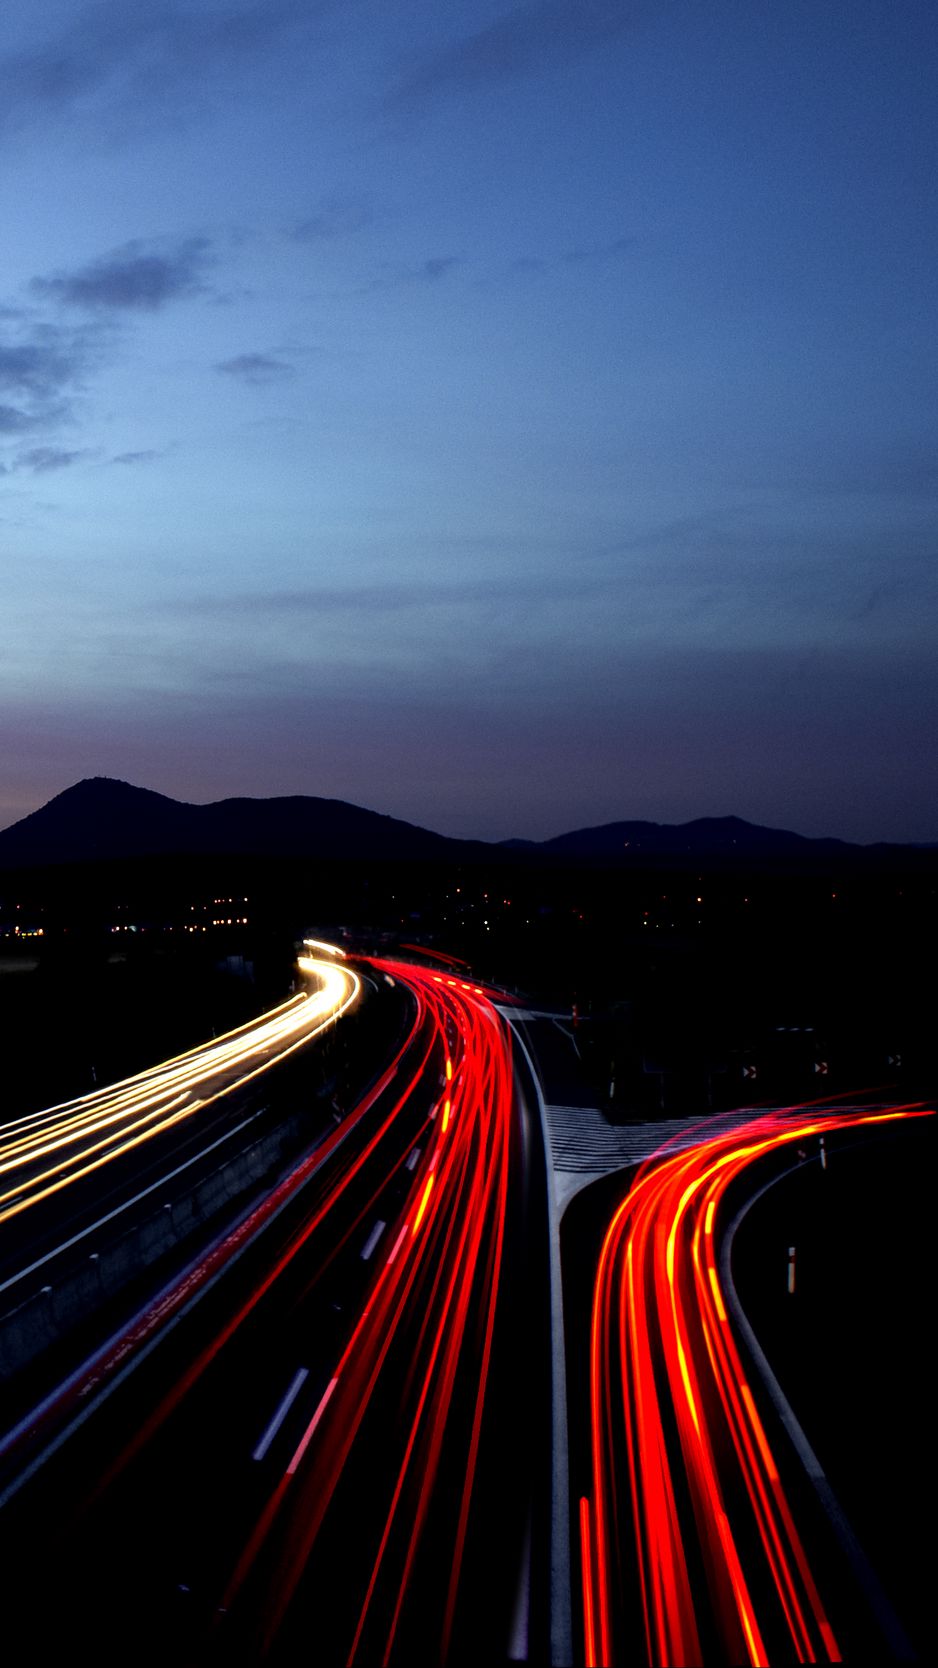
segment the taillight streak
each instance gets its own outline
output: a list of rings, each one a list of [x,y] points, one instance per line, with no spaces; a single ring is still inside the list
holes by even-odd
[[[701,1661],[700,1633],[684,1548],[694,1526],[709,1586],[710,1611],[729,1659],[761,1663],[768,1655],[766,1628],[782,1629],[798,1661],[840,1660],[840,1652],[783,1489],[780,1474],[730,1329],[714,1249],[714,1220],[727,1188],[747,1167],[773,1150],[832,1130],[927,1114],[916,1106],[877,1112],[861,1109],[808,1113],[798,1109],[764,1114],[682,1152],[663,1153],[644,1165],[606,1230],[594,1281],[590,1351],[590,1412],[592,1443],[592,1510],[580,1520],[585,1656],[612,1665],[624,1654],[617,1591],[628,1579],[629,1548],[619,1532],[617,1454],[623,1445],[627,1456],[633,1533],[649,1660],[653,1665]],[[743,1557],[755,1572],[758,1547],[779,1609],[778,1619],[758,1616]],[[677,1427],[681,1463],[693,1508],[691,1519],[677,1504],[674,1446],[667,1434],[666,1405]],[[741,1482],[757,1534],[726,1503]],[[734,1486],[725,1493],[721,1473],[730,1483],[727,1452],[735,1454]],[[724,1431],[731,1441],[728,1452],[718,1437]]]
[[[427,1131],[437,1130],[416,1166],[400,1229],[331,1377],[328,1404],[322,1400],[285,1477],[277,1484],[243,1553],[224,1601],[229,1608],[277,1521],[282,1557],[264,1599],[264,1648],[272,1642],[298,1586],[327,1511],[398,1339],[406,1336],[406,1357],[397,1356],[404,1382],[395,1394],[406,1411],[401,1422],[400,1453],[350,1651],[354,1659],[367,1628],[369,1660],[374,1649],[386,1660],[395,1643],[431,1509],[442,1509],[441,1523],[453,1520],[449,1581],[443,1609],[440,1649],[444,1654],[453,1619],[477,1462],[500,1276],[507,1195],[512,1082],[509,1032],[474,995],[411,966],[381,962],[374,964],[414,991],[424,1008],[434,1036],[424,1056],[429,1070],[432,1048],[442,1046],[447,1096],[438,1127],[428,1115]],[[457,1506],[438,1498],[437,1479],[444,1446],[466,1441],[459,1467],[464,1477]],[[462,1397],[460,1419],[453,1420],[455,1388],[461,1372],[471,1374],[471,1417]]]

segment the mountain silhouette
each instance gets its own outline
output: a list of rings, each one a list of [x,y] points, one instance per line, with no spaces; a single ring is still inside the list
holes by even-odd
[[[539,849],[559,856],[641,858],[653,855],[759,856],[835,853],[856,849],[847,842],[833,838],[810,838],[793,832],[756,825],[735,816],[698,818],[683,824],[672,825],[646,821],[616,822],[566,833],[541,843]]]
[[[0,865],[8,867],[39,866],[95,860],[118,860],[163,856],[249,856],[273,858],[422,860],[457,857],[477,847],[339,800],[300,796],[267,799],[231,798],[205,805],[189,804],[115,779],[96,777],[78,782],[0,834]]]
[[[113,778],[93,777],[79,782],[0,833],[0,868],[42,867],[80,862],[134,860],[150,857],[227,857],[367,861],[477,861],[483,858],[523,862],[528,859],[629,864],[707,860],[717,863],[849,860],[886,860],[890,853],[912,853],[912,847],[891,845],[862,846],[833,838],[812,838],[755,824],[735,816],[699,818],[679,825],[633,819],[574,830],[543,841],[516,839],[496,843],[459,840],[341,800],[302,796],[263,799],[231,798],[204,805],[190,804]]]

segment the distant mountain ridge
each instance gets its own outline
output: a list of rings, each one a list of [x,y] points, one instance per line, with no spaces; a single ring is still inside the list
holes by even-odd
[[[470,861],[501,856],[522,861],[526,856],[574,861],[677,861],[684,857],[719,860],[804,858],[908,850],[912,847],[865,847],[833,838],[813,838],[752,824],[736,816],[699,818],[679,825],[632,820],[575,830],[544,841],[511,840],[498,843],[458,840],[344,801],[306,796],[225,799],[205,805],[190,804],[113,778],[97,777],[80,781],[0,833],[0,868],[40,867],[79,862],[182,856],[228,856],[319,860]]]
[[[42,866],[92,860],[116,860],[163,856],[252,856],[273,858],[356,859],[440,859],[476,849],[472,842],[458,841],[343,801],[302,796],[265,799],[232,798],[205,805],[190,804],[114,779],[97,776],[75,784],[0,834],[0,867]]]
[[[810,851],[835,853],[857,848],[850,843],[831,837],[814,838],[750,823],[736,816],[698,818],[683,824],[661,824],[644,820],[616,822],[569,832],[537,844],[537,849],[559,855],[601,858],[639,856],[654,854],[748,855],[791,854]]]

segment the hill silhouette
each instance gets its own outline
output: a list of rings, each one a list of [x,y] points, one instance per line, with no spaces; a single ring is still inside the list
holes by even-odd
[[[912,846],[862,846],[833,838],[814,838],[754,824],[736,816],[699,818],[679,825],[634,819],[574,830],[543,841],[516,839],[495,843],[455,839],[345,801],[307,796],[225,799],[201,806],[103,776],[79,782],[0,833],[0,868],[45,867],[95,861],[132,861],[144,858],[230,857],[391,862],[508,860],[635,865],[702,861],[719,864],[849,861],[874,864],[917,851]]]
[[[789,831],[764,827],[735,816],[698,818],[683,824],[670,825],[647,821],[622,821],[570,832],[541,843],[540,850],[563,856],[621,858],[667,855],[721,855],[743,859],[749,856],[778,856],[828,852],[832,855],[854,849],[848,842],[833,838],[811,838]]]
[[[247,856],[273,858],[421,860],[457,857],[474,846],[339,800],[300,796],[267,799],[231,798],[205,805],[189,804],[115,779],[96,777],[80,781],[0,834],[0,867],[42,866],[96,860],[119,860],[163,856]]]

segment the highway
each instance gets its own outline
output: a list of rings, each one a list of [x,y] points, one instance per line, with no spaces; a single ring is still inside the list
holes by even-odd
[[[801,1513],[786,1483],[771,1420],[759,1412],[759,1390],[749,1378],[734,1336],[718,1252],[718,1215],[752,1169],[837,1130],[880,1126],[928,1114],[919,1106],[889,1108],[797,1109],[755,1115],[747,1125],[706,1134],[690,1151],[662,1151],[642,1166],[608,1224],[595,1273],[590,1334],[590,1398],[591,1488],[578,1502],[583,1656],[588,1668],[632,1659],[639,1639],[650,1664],[842,1661],[843,1649],[801,1521]]]
[[[500,994],[448,970],[380,957],[344,958],[314,945],[302,964],[310,990],[239,1031],[96,1094],[6,1126],[6,1233],[107,1175],[187,1130],[187,1141],[212,1137],[219,1105],[351,1012],[365,982],[395,1013],[396,1040],[374,1073],[249,1207],[220,1222],[210,1241],[0,1434],[0,1497],[7,1638],[22,1635],[29,1661],[93,1652],[96,1660],[218,1665],[549,1660],[552,1370],[546,1168],[539,1116],[528,1107]],[[772,1410],[740,1341],[721,1238],[728,1217],[775,1173],[834,1130],[872,1130],[928,1114],[919,1106],[798,1108],[707,1119],[604,1188],[628,1187],[611,1211],[592,1274],[587,1414],[575,1432],[573,1555],[578,1659],[595,1668],[644,1656],[650,1664],[838,1662],[847,1654],[839,1593]]]
[[[317,958],[316,979],[335,1016],[360,975],[407,991],[413,1015],[395,1056],[340,1122],[254,1210],[7,1435],[0,1447],[0,1491],[13,1572],[9,1621],[29,1633],[33,1655],[93,1648],[97,1661],[152,1658],[220,1662],[477,1660],[507,1655],[509,1637],[534,1629],[529,1528],[540,1477],[550,1473],[545,1275],[530,1246],[540,1204],[532,1198],[530,1150],[538,1134],[516,1095],[510,1032],[483,987],[406,963],[374,960],[331,981]],[[193,1056],[146,1075],[162,1114],[172,1118],[227,1075],[263,1070],[255,1051],[271,1043],[233,1034],[234,1051],[190,1083]],[[106,1108],[146,1119],[135,1080],[97,1098],[77,1140],[97,1144]],[[80,1147],[75,1172],[103,1155]],[[16,1134],[45,1145],[38,1124]],[[518,1378],[526,1367],[534,1388],[519,1395]],[[295,1023],[294,1003],[274,1022]],[[68,1113],[86,1119],[87,1100]],[[65,1133],[62,1108],[51,1121]]]

